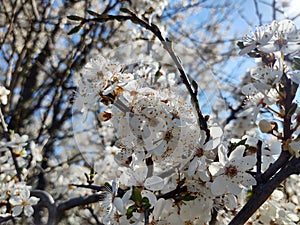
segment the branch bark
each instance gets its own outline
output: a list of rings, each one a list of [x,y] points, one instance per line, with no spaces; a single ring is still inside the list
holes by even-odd
[[[293,160],[290,160],[287,166],[282,168],[269,182],[262,184],[260,184],[254,189],[253,194],[250,199],[229,224],[230,225],[238,225],[245,224],[247,221],[264,202],[266,202],[269,197],[272,193],[278,186],[278,185],[286,179],[291,175],[300,172],[300,160],[295,158],[291,159]]]

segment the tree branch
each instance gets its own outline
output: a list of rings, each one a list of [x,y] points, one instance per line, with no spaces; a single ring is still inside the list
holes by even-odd
[[[93,194],[93,195],[78,197],[70,199],[61,203],[57,206],[57,217],[58,221],[61,219],[65,211],[75,207],[97,202],[103,200],[105,196],[105,194]]]
[[[260,184],[254,189],[253,194],[246,204],[244,206],[228,225],[238,225],[245,224],[247,221],[255,212],[269,197],[272,193],[278,186],[278,185],[286,179],[291,175],[295,173],[295,166],[292,164],[295,164],[294,160],[291,160],[287,166],[282,168],[270,181],[264,184]],[[298,167],[299,165],[299,159],[298,161]]]
[[[41,190],[32,190],[30,195],[40,198],[40,200],[36,206],[35,207],[34,221],[36,225],[41,224],[40,218],[39,214],[37,214],[36,210],[39,211],[43,208],[47,208],[48,212],[48,218],[47,225],[55,225],[56,223],[57,214],[57,210],[54,199],[53,198],[48,192]]]

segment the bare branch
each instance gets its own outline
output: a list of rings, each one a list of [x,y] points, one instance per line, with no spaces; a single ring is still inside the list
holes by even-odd
[[[105,194],[94,194],[92,195],[79,197],[73,198],[69,200],[63,202],[57,205],[57,217],[59,221],[62,216],[63,216],[64,212],[65,211],[75,207],[80,206],[87,205],[93,203],[98,202],[104,199],[105,198]]]
[[[48,216],[47,225],[55,225],[56,223],[57,214],[57,210],[54,199],[53,198],[48,192],[41,190],[32,190],[31,193],[31,195],[37,197],[41,199],[35,207],[37,211],[41,210],[43,208],[47,208],[48,212]],[[40,223],[38,220],[39,217],[37,213],[35,213],[35,224]]]
[[[283,167],[271,180],[263,184],[259,184],[254,190],[252,195],[245,205],[233,219],[229,224],[230,225],[238,225],[245,224],[246,222],[255,212],[269,197],[272,193],[278,186],[278,185],[286,179],[295,172],[295,167],[291,165],[291,162],[287,167]]]

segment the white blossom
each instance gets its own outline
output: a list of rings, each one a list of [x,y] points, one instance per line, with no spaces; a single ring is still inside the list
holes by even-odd
[[[24,188],[20,189],[19,188],[12,191],[12,195],[9,201],[12,206],[12,216],[14,217],[20,215],[22,212],[23,211],[25,215],[29,217],[30,216],[32,215],[34,211],[32,206],[37,204],[39,200],[39,198],[31,196],[30,198],[30,190],[25,186]]]
[[[300,50],[300,36],[298,31],[293,21],[291,20],[286,19],[278,22],[277,21],[273,21],[274,26],[275,30],[273,34],[272,39],[266,45],[262,46],[260,46],[260,50],[265,52],[268,53],[273,52],[280,51],[284,54],[287,54],[295,52]]]
[[[243,156],[245,150],[245,146],[239,146],[231,152],[230,156],[227,158],[227,150],[224,145],[220,145],[218,150],[219,162],[214,162],[209,166],[209,170],[214,177],[215,177],[211,186],[211,190],[213,194],[217,196],[226,193],[231,193],[235,195],[239,194],[243,186],[245,187],[249,187],[256,184],[256,180],[250,174],[246,172],[254,167],[257,159],[253,156]]]
[[[7,90],[5,87],[1,86],[0,87],[0,100],[3,105],[6,105],[8,100],[8,97],[6,97],[10,94],[10,90]]]

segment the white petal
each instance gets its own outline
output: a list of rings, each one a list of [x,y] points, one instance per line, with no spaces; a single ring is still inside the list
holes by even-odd
[[[211,150],[217,147],[221,142],[221,138],[218,137],[218,138],[213,139],[207,142],[204,147],[204,150]]]
[[[142,213],[134,212],[132,213],[134,214],[132,214],[135,219],[140,220],[143,218],[143,214]],[[140,225],[140,223],[136,223],[139,225]]]
[[[134,168],[133,175],[134,177],[138,183],[142,183],[146,178],[148,170],[148,167],[144,165],[141,165],[136,168]]]
[[[22,202],[22,198],[21,200],[20,196],[13,196],[9,199],[9,203],[13,205],[20,205]]]
[[[242,158],[245,150],[245,146],[239,145],[241,146],[236,147],[231,153],[229,159],[230,161],[235,158]]]
[[[257,160],[255,156],[253,156],[249,155],[244,157],[239,160],[239,165],[236,165],[238,170],[241,171],[246,171],[252,169],[255,165]]]
[[[121,198],[119,197],[115,197],[114,202],[113,203],[117,210],[122,213],[124,208],[123,202]]]
[[[243,173],[243,177],[242,184],[243,185],[246,187],[249,187],[253,185],[256,185],[256,179],[251,175],[247,173]]]
[[[282,45],[281,51],[285,54],[287,54],[295,52],[300,50],[300,43],[289,43],[287,44],[283,46]]]
[[[240,50],[239,55],[243,55],[247,53],[248,53],[255,48],[256,48],[256,43],[253,43],[249,45]]]
[[[157,200],[157,199],[154,193],[150,191],[146,190],[142,190],[141,193],[143,197],[147,197],[151,206],[154,206],[156,204]]]
[[[190,163],[188,170],[188,176],[190,176],[194,175],[196,170],[198,166],[198,159],[196,156]]]
[[[280,50],[277,48],[279,47],[274,44],[274,43],[270,43],[263,46],[260,46],[259,49],[260,50],[266,53],[270,53]]]
[[[243,86],[241,90],[244,95],[253,95],[259,91],[254,87],[255,86],[251,83],[249,84],[248,84],[244,86]]]
[[[113,194],[117,193],[118,189],[118,183],[115,177],[114,180],[112,182],[112,193],[115,193]]]
[[[300,84],[300,71],[298,70],[294,71],[292,71],[287,73],[287,75],[294,83],[299,84]]]
[[[160,156],[166,151],[167,147],[167,143],[164,139],[163,141],[161,141],[160,145],[159,145],[154,149],[153,150],[155,154],[155,155]]]
[[[27,201],[29,205],[36,205],[39,201],[40,199],[36,197],[32,196],[33,197],[30,197],[28,201]]]
[[[231,193],[235,195],[237,195],[241,192],[242,188],[238,185],[240,184],[229,182],[227,182],[227,190],[230,194]]]
[[[20,215],[22,213],[23,207],[20,205],[16,205],[18,206],[14,206],[12,209],[12,216],[14,217]]]
[[[270,153],[273,155],[278,155],[280,154],[282,149],[281,146],[282,144],[279,142],[273,142],[270,146]],[[300,75],[299,73],[299,77],[300,79]]]
[[[292,35],[296,34],[297,30],[295,25],[293,21],[288,19],[283,19],[285,20],[282,20],[278,22],[278,26],[277,31],[286,35]]]
[[[228,160],[227,155],[227,150],[224,145],[220,145],[218,149],[218,154],[219,162],[223,165],[225,165]]]
[[[152,176],[152,177],[147,178],[144,184],[145,187],[150,190],[155,191],[161,190],[164,186],[164,180],[160,177],[156,176]]]
[[[229,194],[225,196],[224,201],[226,208],[231,209],[229,210],[233,210],[237,208],[238,204],[237,205],[237,200],[235,196],[231,194]]]
[[[154,219],[157,220],[158,220],[163,211],[164,207],[165,209],[166,200],[162,198],[160,198],[155,204],[153,212]]]
[[[26,205],[24,209],[24,214],[29,217],[34,213],[34,211],[33,207],[29,206],[31,205]]]
[[[222,136],[223,135],[223,131],[221,127],[211,127],[210,129],[210,133],[213,138],[217,138]]]
[[[217,175],[222,173],[223,171],[224,173],[223,165],[221,163],[217,162],[213,162],[209,167],[209,172],[210,172],[212,176],[217,176]]]
[[[226,178],[225,180],[224,176],[220,176],[216,178],[215,179],[212,184],[211,187],[211,191],[213,195],[218,196],[224,194],[226,190]]]
[[[180,225],[185,224],[183,220],[182,220],[178,214],[172,213],[167,219],[167,223],[165,224]]]

